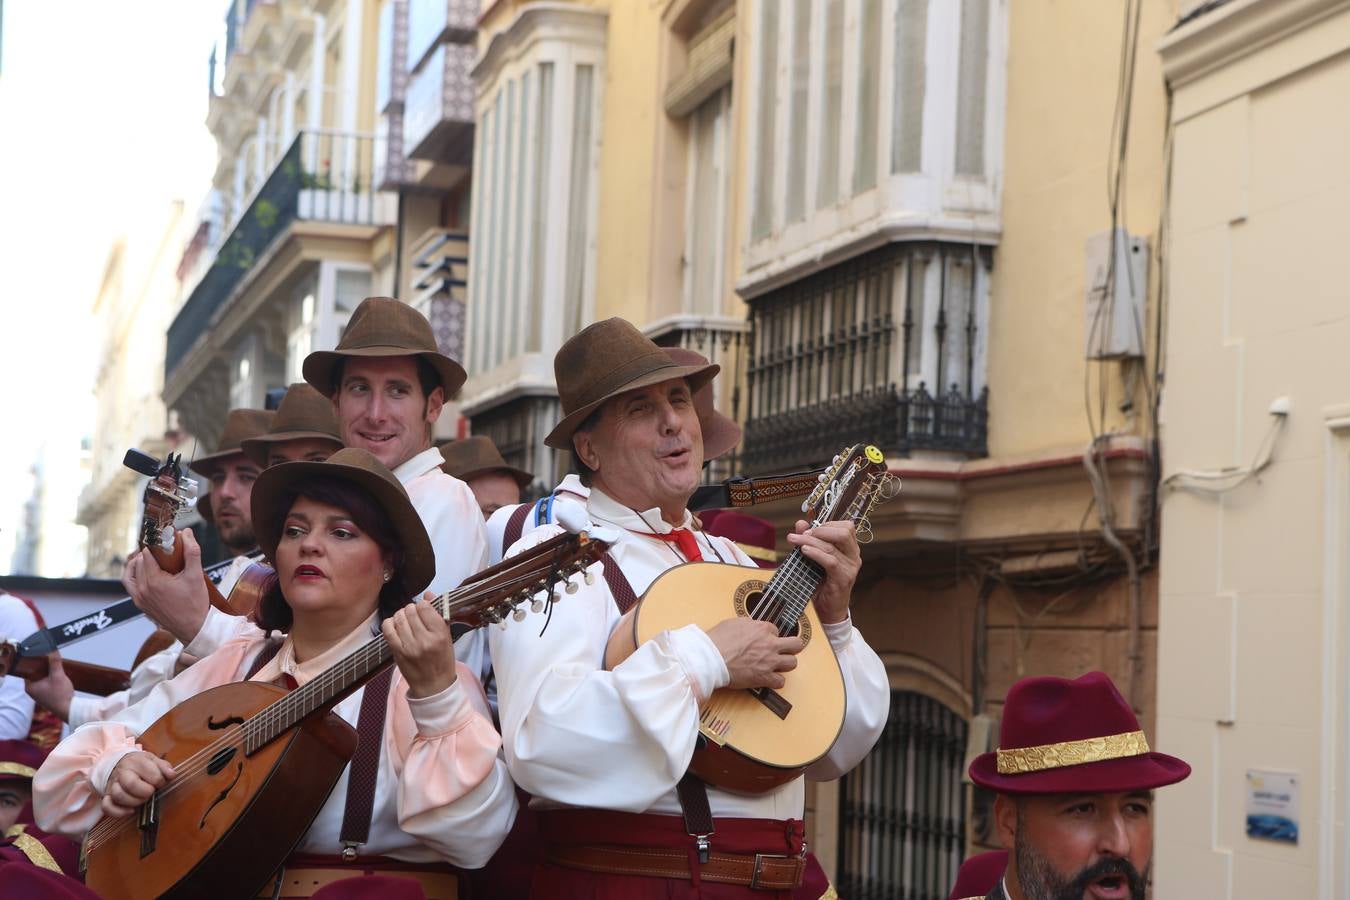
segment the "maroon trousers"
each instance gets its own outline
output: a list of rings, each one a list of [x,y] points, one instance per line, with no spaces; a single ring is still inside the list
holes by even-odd
[[[764,891],[742,886],[699,881],[696,875],[688,880],[656,876],[607,874],[569,868],[543,860],[536,866],[531,883],[530,900],[738,900],[817,900],[830,888],[819,864],[810,856],[802,886],[795,891]],[[697,850],[680,817],[591,810],[540,811],[536,817],[546,856],[548,847],[591,846],[670,848],[686,849],[692,873],[698,870]],[[796,856],[802,852],[805,839],[801,820],[718,819],[711,846],[715,852],[747,855],[762,854]]]

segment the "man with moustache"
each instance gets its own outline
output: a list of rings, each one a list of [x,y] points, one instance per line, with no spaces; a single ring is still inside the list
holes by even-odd
[[[433,429],[447,400],[456,394],[467,376],[460,364],[439,352],[430,323],[419,312],[401,301],[386,297],[369,297],[356,308],[336,349],[312,352],[301,367],[305,380],[333,403],[343,444],[369,451],[397,476],[426,528],[436,555],[436,574],[428,588],[434,595],[450,590],[487,565],[487,546],[482,514],[468,485],[441,470],[444,460],[433,444]],[[456,655],[486,684],[490,684],[486,637],[477,629],[456,640]]]
[[[624,610],[665,570],[696,559],[755,567],[731,541],[702,533],[686,506],[701,478],[705,442],[693,397],[720,370],[714,365],[681,366],[624,320],[612,319],[591,325],[567,342],[554,359],[563,418],[545,441],[555,448],[571,450],[582,480],[590,485],[587,511],[594,522],[615,531],[603,577],[552,604],[546,628],[542,611],[503,629],[490,629],[506,762],[515,781],[532,796],[547,861],[535,869],[530,896],[535,900],[581,896],[640,898],[793,898],[802,887],[806,866],[803,826],[804,785],[802,777],[755,796],[739,795],[685,776],[698,736],[699,704],[717,688],[781,687],[802,646],[799,638],[781,638],[773,624],[734,616],[705,631],[695,624],[662,633],[609,671],[602,666],[608,641]],[[806,772],[813,779],[837,778],[861,760],[882,733],[891,695],[884,666],[851,623],[848,604],[861,561],[852,523],[836,522],[813,528],[801,521],[787,540],[825,573],[813,602],[845,679],[848,701],[843,727],[832,749]],[[537,528],[511,548],[517,552],[559,532],[556,525]],[[826,896],[829,885],[819,883],[813,896]]]
[[[1177,758],[1151,750],[1132,710],[1106,674],[1092,671],[1076,680],[1036,676],[1019,681],[1009,690],[1003,711],[998,750],[977,756],[968,770],[973,782],[998,794],[993,813],[999,838],[1010,852],[1006,872],[985,900],[1144,900],[1151,869],[1154,789],[1181,781],[1190,774],[1190,765]]]

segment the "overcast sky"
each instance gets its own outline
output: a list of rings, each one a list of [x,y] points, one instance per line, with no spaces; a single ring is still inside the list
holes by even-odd
[[[99,340],[88,325],[99,279],[112,243],[122,232],[162,228],[166,207],[176,197],[192,215],[207,190],[214,161],[214,143],[204,125],[208,95],[207,61],[228,4],[220,0],[3,0],[3,52],[0,73],[0,386],[4,424],[0,432],[0,572],[6,571],[20,509],[32,485],[26,475],[45,442],[54,489],[70,494],[69,519],[73,520],[80,475],[73,470],[81,437],[93,432],[93,382]]]

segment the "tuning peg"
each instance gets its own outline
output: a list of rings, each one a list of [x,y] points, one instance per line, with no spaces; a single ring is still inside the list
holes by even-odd
[[[531,604],[531,612],[536,613],[536,614],[542,612],[544,605],[544,601],[538,599],[534,599]]]
[[[523,621],[526,616],[526,610],[521,607],[517,607],[512,614],[513,619],[518,622]]]
[[[590,570],[583,570],[583,578],[586,585],[591,587],[595,582],[595,576]]]
[[[578,591],[579,587],[576,582],[569,579],[565,584],[565,590],[568,595],[574,594]]]

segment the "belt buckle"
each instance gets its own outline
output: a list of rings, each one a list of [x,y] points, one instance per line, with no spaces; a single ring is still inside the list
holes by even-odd
[[[759,879],[762,872],[763,860],[770,859],[786,860],[791,858],[785,855],[777,854],[756,853],[754,859],[754,865],[749,886],[751,890],[767,889],[759,883]]]

